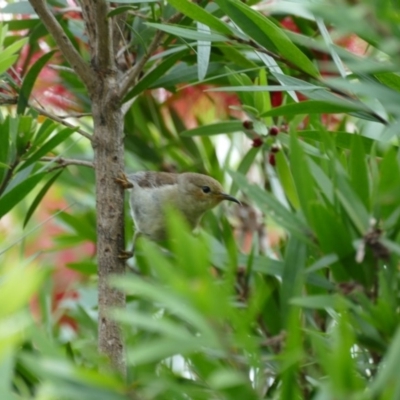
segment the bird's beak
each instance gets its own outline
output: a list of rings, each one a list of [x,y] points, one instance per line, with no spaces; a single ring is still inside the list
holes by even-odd
[[[225,193],[221,193],[220,195],[221,195],[222,200],[226,200],[234,202],[240,205],[241,205],[240,201],[238,200],[234,197],[230,195]]]

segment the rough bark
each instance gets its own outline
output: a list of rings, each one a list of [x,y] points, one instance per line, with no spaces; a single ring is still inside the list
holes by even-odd
[[[98,345],[100,352],[109,356],[114,366],[124,374],[125,369],[124,348],[122,336],[119,327],[108,314],[110,309],[125,306],[125,297],[123,293],[111,287],[108,281],[112,274],[125,274],[125,262],[117,257],[124,248],[124,221],[123,207],[124,197],[123,188],[114,181],[124,169],[123,120],[119,104],[110,94],[115,93],[116,79],[112,76],[103,80],[104,87],[92,98],[92,108],[95,131],[93,139],[94,160],[96,179],[97,238],[98,275],[99,279],[98,288],[99,294],[98,298],[99,304]]]

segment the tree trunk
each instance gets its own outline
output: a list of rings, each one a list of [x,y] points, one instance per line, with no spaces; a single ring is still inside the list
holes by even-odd
[[[99,313],[98,336],[99,351],[109,356],[113,364],[121,373],[125,375],[125,367],[124,346],[121,332],[117,324],[109,316],[109,310],[117,307],[121,308],[125,306],[125,294],[109,286],[109,279],[111,275],[120,275],[125,273],[125,261],[118,258],[119,252],[125,248],[124,237],[124,190],[115,180],[124,169],[123,122],[123,116],[119,106],[119,99],[115,99],[112,94],[116,92],[117,83],[114,76],[108,76],[102,82],[103,86],[98,89],[92,99],[92,109],[94,124],[94,132],[93,143],[96,180],[97,237],[98,275],[99,279],[98,288],[98,301]]]

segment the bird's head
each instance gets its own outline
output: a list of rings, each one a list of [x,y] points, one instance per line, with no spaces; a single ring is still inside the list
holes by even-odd
[[[240,205],[240,202],[234,197],[224,192],[220,183],[211,177],[205,175],[194,173],[184,173],[179,175],[178,183],[181,200],[192,204],[184,204],[187,206],[197,208],[198,211],[202,213],[214,207],[224,200],[233,201]]]

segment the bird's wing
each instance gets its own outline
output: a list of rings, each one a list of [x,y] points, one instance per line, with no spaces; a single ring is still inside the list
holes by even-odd
[[[138,184],[140,187],[145,188],[158,187],[166,185],[172,185],[177,184],[178,174],[172,173],[163,172],[147,171],[142,171],[127,175],[129,180],[134,184]]]

